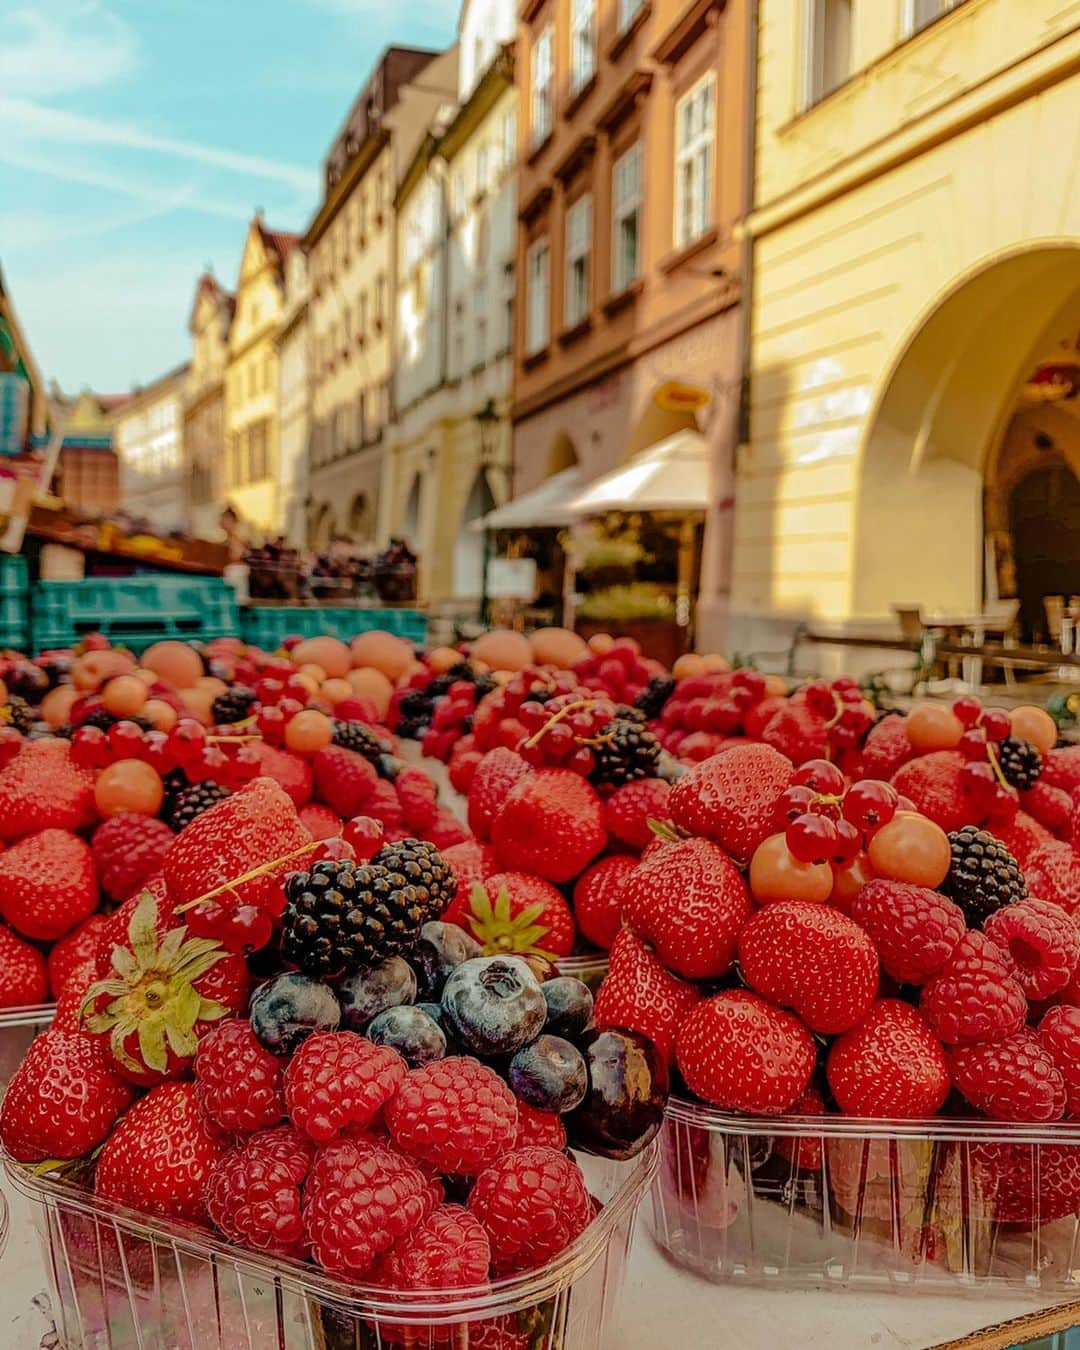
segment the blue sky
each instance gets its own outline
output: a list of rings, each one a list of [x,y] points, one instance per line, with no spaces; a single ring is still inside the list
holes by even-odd
[[[227,285],[233,286],[247,221],[257,205],[275,228],[302,229],[318,200],[321,159],[374,61],[388,42],[442,47],[454,38],[458,0],[425,0],[401,7],[383,0],[4,0],[0,17],[0,264],[42,372],[69,390],[85,385],[115,393],[155,377],[190,354],[186,325],[196,277],[208,262]]]

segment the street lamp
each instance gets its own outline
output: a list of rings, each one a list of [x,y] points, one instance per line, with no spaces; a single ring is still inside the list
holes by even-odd
[[[493,400],[490,396],[485,404],[475,414],[480,442],[480,463],[485,482],[487,482],[487,472],[492,464],[499,434],[499,417]],[[483,532],[481,593],[479,619],[480,624],[486,623],[488,607],[487,572],[490,553],[490,531],[485,528]]]

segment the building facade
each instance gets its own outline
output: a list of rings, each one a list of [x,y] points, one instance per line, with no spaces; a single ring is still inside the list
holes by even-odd
[[[277,336],[284,306],[286,265],[290,254],[299,242],[298,234],[268,229],[258,215],[248,228],[235,297],[235,312],[229,330],[229,346],[225,380],[226,502],[239,516],[242,530],[253,538],[276,537],[284,530],[284,513],[279,474],[279,386]]]
[[[114,416],[113,445],[119,462],[121,507],[134,518],[145,520],[156,530],[167,531],[179,528],[187,517],[187,492],[182,451],[183,401],[190,367],[185,363],[146,386],[135,390]]]
[[[308,542],[321,548],[339,535],[372,547],[379,535],[383,437],[392,415],[393,302],[396,238],[393,202],[398,178],[412,158],[437,107],[455,92],[453,62],[433,51],[395,47],[389,48],[356,100],[324,163],[324,199],[305,235],[311,293],[309,306],[311,413]]]
[[[750,441],[739,453],[731,543],[731,644],[741,650],[776,647],[777,632],[809,617],[855,627],[891,626],[894,606],[921,606],[924,614],[976,614],[1010,597],[1020,601],[1029,635],[1046,597],[1080,587],[1080,458],[1074,410],[1080,382],[1080,196],[1072,190],[1080,134],[1080,34],[1075,7],[1050,0],[760,0],[755,201],[749,225],[754,251]],[[1038,568],[1057,552],[1057,579],[1040,580]]]
[[[307,516],[309,495],[309,450],[311,397],[309,298],[307,259],[301,249],[294,249],[289,255],[285,272],[285,303],[277,341],[279,382],[279,492],[282,505],[283,530],[288,544],[302,548],[307,542]]]
[[[99,395],[84,389],[80,394],[68,400],[59,395],[53,399],[50,420],[63,419],[63,437],[53,481],[53,489],[68,510],[89,517],[116,514],[121,508],[120,471],[118,458],[113,445],[115,419],[122,412],[129,395]]]
[[[182,445],[187,495],[187,521],[195,535],[213,540],[220,537],[219,519],[223,508],[227,467],[225,448],[225,377],[229,351],[229,336],[236,300],[207,272],[199,280],[188,325],[192,338],[192,355],[184,397]]]

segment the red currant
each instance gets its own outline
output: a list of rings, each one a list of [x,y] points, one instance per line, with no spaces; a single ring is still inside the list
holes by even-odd
[[[965,727],[969,728],[976,725],[982,712],[982,705],[980,700],[973,696],[964,696],[955,700],[951,706],[952,712]]]
[[[863,843],[863,834],[861,829],[850,820],[842,818],[834,823],[836,838],[830,860],[835,865],[843,867],[850,864],[861,851]]]
[[[190,718],[181,718],[168,733],[168,743],[177,762],[182,766],[195,762],[200,759],[206,740],[206,731],[200,723]]]
[[[1012,726],[1010,716],[1004,709],[990,708],[983,711],[980,723],[986,733],[987,738],[995,742],[1003,740],[1011,734]]]
[[[228,758],[217,745],[207,744],[201,753],[199,760],[186,766],[186,774],[192,782],[207,781],[224,782],[227,776]]]
[[[831,687],[823,681],[817,681],[806,686],[804,692],[807,705],[812,711],[823,717],[831,717],[835,711],[835,703]]]
[[[806,785],[818,794],[839,795],[844,791],[844,776],[837,766],[828,760],[816,759],[806,762],[797,769],[792,779],[792,785]]]
[[[297,675],[292,675],[284,683],[284,697],[294,700],[300,703],[302,707],[306,706],[311,694],[310,688],[304,679]]]
[[[271,745],[281,745],[284,739],[285,723],[285,717],[279,705],[269,705],[261,708],[256,716],[256,726],[263,738]]]
[[[595,766],[595,758],[592,751],[587,747],[578,748],[568,759],[566,767],[587,778],[592,772]]]
[[[786,820],[792,820],[810,810],[816,795],[813,789],[807,785],[801,784],[794,784],[783,792],[779,800],[779,809]]]
[[[889,822],[897,811],[897,794],[890,784],[877,780],[868,779],[853,784],[846,793],[843,802],[843,816],[860,831],[871,831]]]
[[[859,692],[859,685],[857,680],[849,676],[843,676],[835,679],[832,683],[832,689],[838,693],[843,693],[849,691]]]
[[[968,761],[986,761],[986,735],[982,729],[973,727],[963,733],[957,747]]]
[[[85,768],[100,768],[108,764],[111,758],[106,735],[102,729],[95,726],[82,726],[72,735],[71,754],[76,764]]]
[[[1019,800],[1018,795],[1014,790],[998,785],[988,811],[990,819],[996,824],[1009,825],[1015,818],[1019,808]]]
[[[992,767],[986,758],[980,760],[970,760],[961,768],[960,777],[962,787],[971,799],[975,808],[982,813],[989,811],[996,798],[998,783]]]
[[[175,757],[169,745],[167,734],[161,731],[155,730],[146,734],[143,756],[144,760],[163,777],[177,766]]]
[[[813,863],[826,861],[834,851],[837,841],[837,832],[835,823],[823,816],[809,813],[793,820],[786,826],[785,837],[789,852],[798,862]]]
[[[283,697],[277,705],[286,723],[299,713],[303,711],[306,703],[291,697]]]
[[[249,781],[259,775],[261,766],[258,754],[251,744],[240,745],[230,761],[230,776],[234,784],[238,786]]]
[[[373,857],[385,844],[385,828],[381,822],[371,817],[359,816],[347,821],[342,832],[344,839],[351,845],[358,860],[366,861]]]
[[[224,909],[215,901],[206,901],[185,912],[184,917],[187,926],[193,936],[216,939],[220,937],[226,917]]]
[[[117,758],[140,758],[144,748],[144,732],[136,723],[129,720],[122,720],[115,723],[109,728],[107,736],[110,752]]]
[[[225,947],[236,952],[260,950],[269,943],[273,935],[273,920],[265,911],[253,905],[243,904],[225,915],[221,927],[220,940]]]
[[[270,677],[265,677],[259,681],[255,687],[255,692],[259,702],[265,706],[275,705],[282,696],[284,689],[283,681]]]

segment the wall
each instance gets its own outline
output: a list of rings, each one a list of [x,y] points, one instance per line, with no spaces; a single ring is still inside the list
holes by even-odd
[[[137,393],[116,417],[113,444],[119,460],[121,503],[132,515],[146,518],[157,528],[166,530],[182,525],[187,513],[187,502],[182,451],[182,394],[187,375],[186,367],[149,388]]]

